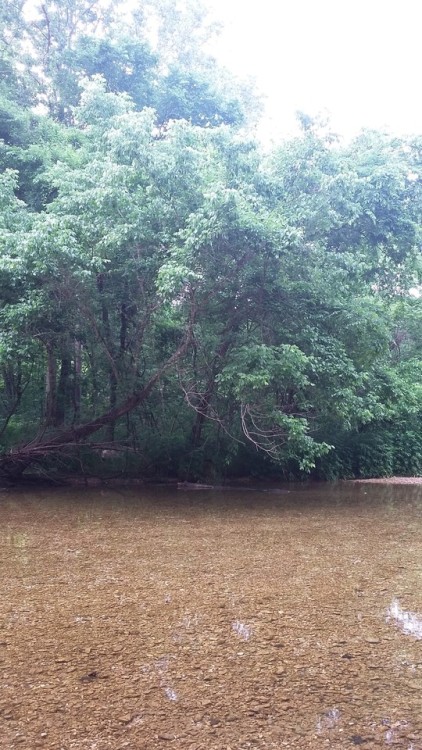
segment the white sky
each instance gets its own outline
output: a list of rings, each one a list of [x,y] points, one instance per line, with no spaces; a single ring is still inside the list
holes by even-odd
[[[329,115],[334,130],[347,137],[368,126],[401,134],[422,133],[422,0],[205,0],[216,19],[223,23],[223,31],[213,46],[213,52],[221,62],[238,75],[255,77],[258,89],[266,96],[266,108],[261,130],[264,140],[278,139],[291,133],[295,127],[295,111],[300,110],[312,115],[320,113]],[[27,7],[32,8],[40,0],[27,0]],[[130,6],[135,0],[126,0]]]
[[[384,128],[397,133],[422,133],[422,98],[421,85],[422,63],[422,0],[258,0],[206,0],[224,25],[224,30],[215,47],[218,59],[238,74],[255,76],[259,88],[267,97],[264,130],[266,136],[278,138],[289,133],[294,126],[294,112],[300,109],[310,114],[329,113],[334,130],[348,136],[364,127]]]

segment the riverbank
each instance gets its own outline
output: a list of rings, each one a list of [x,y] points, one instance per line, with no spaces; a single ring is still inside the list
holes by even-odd
[[[176,479],[154,479],[143,477],[129,477],[122,475],[105,477],[70,474],[72,475],[41,476],[37,475],[24,475],[12,481],[3,477],[3,485],[0,490],[16,489],[23,487],[33,486],[38,488],[47,487],[83,487],[92,489],[104,487],[113,488],[124,487],[128,488],[145,487],[165,487],[187,491],[196,490],[226,491],[233,490],[276,492],[282,492],[287,490],[278,488],[277,485],[300,485],[304,482],[289,482],[281,479],[278,483],[273,479],[267,483],[264,478],[259,479],[255,477],[234,479],[228,483],[208,484],[189,482],[181,482]],[[394,476],[392,477],[368,478],[357,478],[338,481],[359,484],[377,484],[416,485],[422,484],[422,477]],[[316,484],[333,484],[329,482],[317,481]]]
[[[415,485],[422,484],[422,477],[384,477],[380,478],[358,479],[348,480],[356,483],[385,484],[408,484]]]

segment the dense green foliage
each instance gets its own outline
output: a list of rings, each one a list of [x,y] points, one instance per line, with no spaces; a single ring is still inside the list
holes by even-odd
[[[28,23],[19,3],[6,2],[0,16],[0,301],[1,469],[15,475],[33,464],[81,469],[213,479],[241,474],[303,476],[310,472],[321,478],[422,473],[422,388],[420,271],[422,140],[366,132],[345,146],[322,124],[301,115],[302,134],[266,155],[247,132],[247,100],[242,85],[228,84],[227,76],[191,42],[205,32],[204,17],[187,3],[181,25],[173,18],[172,34],[179,40],[178,51],[166,44],[169,7],[165,2],[146,3],[152,16],[136,14],[128,26],[94,1],[58,0],[41,4],[36,20]],[[153,50],[146,30],[151,17],[160,22],[162,46]]]

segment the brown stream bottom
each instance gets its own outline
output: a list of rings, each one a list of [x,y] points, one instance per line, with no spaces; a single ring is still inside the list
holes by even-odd
[[[334,485],[292,486],[286,494],[255,492],[187,492],[165,489],[26,491],[0,495],[0,747],[55,750],[147,750],[158,748],[205,750],[364,748],[422,750],[422,617],[422,486],[341,483]]]

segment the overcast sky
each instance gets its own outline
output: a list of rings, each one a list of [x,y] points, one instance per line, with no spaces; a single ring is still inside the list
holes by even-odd
[[[422,133],[422,107],[421,84],[422,62],[422,0],[206,0],[223,23],[224,29],[215,48],[219,59],[240,75],[254,75],[259,87],[267,96],[265,132],[277,138],[292,130],[295,110],[301,109],[308,113],[329,112],[335,130],[347,136],[364,127],[384,128],[397,133]]]

